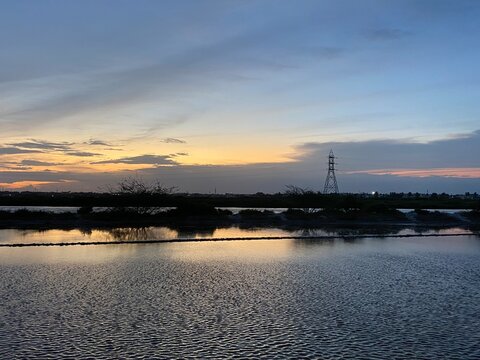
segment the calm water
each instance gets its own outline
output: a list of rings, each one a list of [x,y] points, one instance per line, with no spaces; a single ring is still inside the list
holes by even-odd
[[[243,228],[232,226],[223,228],[207,227],[205,229],[191,228],[148,227],[138,228],[85,229],[58,230],[60,229],[39,230],[0,229],[0,246],[10,244],[28,244],[51,243],[57,244],[70,243],[109,242],[145,240],[201,239],[255,238],[274,237],[312,237],[317,236],[321,237],[362,235],[404,235],[419,234],[419,230],[398,227],[374,229],[370,228],[334,229],[312,229],[290,230],[275,228]],[[459,234],[471,233],[471,231],[459,228],[436,229],[438,230],[426,229],[420,234]]]
[[[0,297],[0,358],[216,358],[223,357],[294,358],[435,359],[480,359],[480,238],[473,236],[444,237],[395,239],[391,238],[344,241],[257,240],[249,241],[112,245],[35,248],[0,248]]]

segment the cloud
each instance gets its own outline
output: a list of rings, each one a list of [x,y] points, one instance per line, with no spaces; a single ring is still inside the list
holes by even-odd
[[[452,136],[444,139],[423,143],[416,142],[412,140],[376,140],[353,142],[335,142],[317,143],[313,142],[301,144],[296,147],[297,152],[296,160],[309,163],[322,161],[332,148],[338,157],[339,169],[345,171],[353,171],[371,169],[418,169],[451,168],[456,167],[461,168],[480,167],[480,161],[477,155],[480,151],[480,129],[473,132],[459,136]]]
[[[37,87],[48,89],[43,98],[25,102],[11,110],[0,113],[5,121],[10,121],[13,126],[18,125],[18,119],[40,124],[55,121],[75,115],[96,112],[107,108],[110,113],[117,107],[125,108],[129,106],[152,101],[165,103],[171,99],[183,101],[186,93],[204,93],[207,87],[211,88],[224,81],[244,81],[255,77],[245,76],[247,72],[275,72],[298,68],[298,62],[306,57],[331,59],[338,56],[342,50],[309,38],[305,33],[318,31],[324,26],[312,15],[298,17],[278,12],[279,17],[241,27],[223,33],[216,31],[202,41],[184,41],[188,46],[179,46],[176,51],[160,54],[156,57],[145,57],[143,62],[125,63],[120,66],[47,77],[41,80]],[[31,88],[31,84],[19,84]],[[25,93],[26,89],[20,89],[19,93]],[[302,27],[297,21],[302,18]]]
[[[461,178],[480,179],[480,167],[475,168],[447,168],[425,169],[381,169],[367,170],[347,172],[347,174],[359,174],[382,175],[391,175],[401,177],[415,177],[421,178],[434,177]]]
[[[82,151],[68,151],[70,152],[66,152],[65,154],[78,157],[90,157],[95,156],[102,155],[102,154],[90,152]]]
[[[21,165],[15,166],[9,166],[4,164],[0,164],[0,167],[3,169],[8,170],[23,171],[27,171],[32,169],[31,167],[27,166],[19,166]]]
[[[418,143],[410,139],[402,140],[377,140],[350,142],[303,143],[297,146],[294,161],[286,162],[237,165],[183,165],[175,161],[177,156],[187,156],[181,152],[164,155],[150,154],[92,162],[92,164],[106,164],[147,165],[143,168],[135,171],[123,170],[119,171],[82,173],[73,171],[29,171],[25,168],[16,168],[11,171],[0,171],[0,179],[4,182],[37,181],[52,182],[52,185],[42,185],[42,189],[87,190],[97,190],[102,185],[113,184],[126,177],[136,174],[150,180],[156,179],[169,186],[176,186],[185,191],[198,192],[211,192],[215,186],[219,192],[270,192],[283,191],[286,184],[292,184],[321,191],[326,174],[328,152],[333,149],[338,158],[338,168],[337,179],[339,183],[340,191],[348,192],[377,191],[383,192],[396,191],[419,191],[452,192],[479,191],[480,161],[477,156],[480,151],[480,130],[468,134],[454,135],[447,138],[426,143]],[[32,159],[18,165],[27,164],[36,165]],[[76,182],[57,184],[60,180],[64,181],[68,180]]]
[[[41,151],[37,150],[21,149],[17,147],[0,147],[0,155],[22,154],[33,153],[41,153]]]
[[[131,157],[126,157],[118,159],[107,160],[95,162],[91,164],[123,164],[156,165],[175,165],[179,163],[171,159],[172,155],[154,155],[146,154],[148,155],[143,155]]]
[[[59,185],[59,184],[63,185],[71,183],[75,181],[58,180],[60,181],[40,181],[30,180],[26,180],[24,181],[20,181],[4,182],[0,183],[0,188],[4,188],[10,190],[35,189],[34,188],[38,187],[42,187],[50,185]]]
[[[60,163],[49,162],[33,160],[22,160],[20,163],[20,165],[25,166],[51,166],[60,165]]]
[[[32,139],[29,141],[17,143],[9,144],[8,145],[29,149],[54,150],[69,150],[74,143],[62,142],[59,143]]]
[[[182,144],[186,143],[186,141],[181,139],[173,138],[165,138],[161,140],[161,142],[168,143],[173,143]]]
[[[15,154],[38,153],[43,153],[60,152],[67,155],[79,157],[90,157],[100,155],[102,154],[87,151],[79,150],[75,147],[73,142],[54,142],[32,139],[28,141],[9,144],[9,146],[0,147],[0,154]],[[94,140],[91,146],[100,145],[98,140]],[[102,144],[106,144],[103,141]]]
[[[115,146],[105,141],[96,139],[90,139],[89,141],[85,142],[85,144],[95,146],[104,146],[108,147]]]
[[[315,159],[307,158],[301,159],[295,162],[283,163],[271,163],[236,165],[192,165],[154,166],[132,171],[128,170],[104,172],[94,172],[84,173],[69,171],[0,171],[0,178],[3,182],[28,181],[46,181],[51,182],[71,180],[76,182],[48,184],[43,185],[42,189],[48,190],[103,191],[106,185],[118,183],[121,179],[136,175],[150,181],[158,180],[167,186],[175,186],[184,191],[210,193],[216,188],[218,192],[253,193],[260,191],[270,193],[285,190],[285,185],[291,184],[315,190],[322,190],[326,174],[326,157],[329,152],[315,156]],[[384,175],[373,175],[366,173],[347,174],[344,170],[336,174],[341,192],[363,192],[378,191],[383,192],[398,191],[426,192],[427,188],[430,192],[445,192],[462,193],[466,191],[474,192],[478,191],[479,183],[478,178],[458,178],[439,176],[423,177]],[[138,162],[148,162],[144,160]]]

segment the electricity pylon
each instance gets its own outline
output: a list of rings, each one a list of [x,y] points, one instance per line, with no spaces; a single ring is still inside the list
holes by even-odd
[[[325,181],[324,190],[324,194],[337,194],[339,193],[338,186],[335,174],[335,157],[332,149],[330,152],[328,158],[328,173]]]

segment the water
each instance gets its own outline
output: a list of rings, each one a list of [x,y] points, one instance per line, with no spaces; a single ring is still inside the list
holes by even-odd
[[[69,212],[77,212],[79,208],[80,207],[73,207],[51,206],[0,206],[0,211],[7,211],[14,212],[20,210],[39,211],[56,213],[57,214]]]
[[[480,359],[480,240],[477,236],[449,236],[426,238],[370,238],[346,241],[280,240],[80,246],[37,248],[0,248],[0,297],[0,358],[217,358],[221,357],[354,359],[402,359],[409,358]]]
[[[228,210],[232,212],[232,214],[237,214],[241,211],[246,209],[260,211],[268,211],[272,212],[276,214],[279,214],[288,210],[288,208],[281,208],[261,207],[246,207],[248,208],[242,207],[217,207],[217,209],[226,210]]]
[[[426,208],[428,209],[423,209],[423,210],[431,212],[438,212],[447,214],[452,215],[461,212],[468,212],[472,210],[470,209],[432,209]],[[415,209],[397,209],[400,211],[404,213],[407,213],[415,211]]]
[[[154,240],[197,239],[213,239],[250,238],[254,239],[286,237],[321,237],[367,235],[398,236],[419,234],[436,235],[472,233],[471,231],[460,228],[430,229],[418,230],[400,227],[381,228],[374,229],[370,227],[366,228],[334,229],[330,228],[318,229],[293,229],[267,228],[242,228],[237,226],[221,227],[210,226],[203,229],[188,227],[177,228],[173,227],[153,227],[121,228],[80,228],[64,230],[60,229],[40,230],[0,229],[0,246],[10,244],[54,244],[77,243],[108,242]]]

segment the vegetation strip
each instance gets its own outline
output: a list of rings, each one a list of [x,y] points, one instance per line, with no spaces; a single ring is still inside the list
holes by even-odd
[[[107,245],[130,244],[144,244],[167,243],[192,242],[204,242],[227,241],[254,240],[324,240],[347,239],[376,238],[401,238],[424,237],[439,237],[462,236],[480,236],[480,233],[472,233],[443,234],[425,234],[383,235],[351,235],[343,236],[339,235],[331,236],[276,236],[254,237],[238,237],[216,238],[190,238],[146,240],[105,241],[83,242],[49,243],[20,243],[0,244],[0,247],[32,247],[63,246],[86,245]]]

